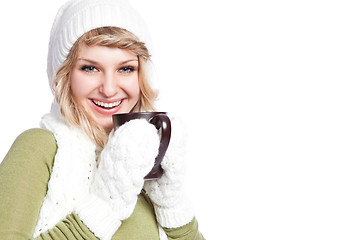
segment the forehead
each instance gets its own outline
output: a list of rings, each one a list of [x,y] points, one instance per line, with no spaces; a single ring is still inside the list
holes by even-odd
[[[138,56],[130,50],[113,47],[102,46],[100,45],[89,46],[83,42],[79,44],[79,47],[77,57],[78,61],[80,59],[87,59],[95,61],[106,61],[104,62],[119,61],[138,60]]]

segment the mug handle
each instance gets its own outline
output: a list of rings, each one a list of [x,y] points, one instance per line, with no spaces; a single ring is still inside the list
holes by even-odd
[[[157,130],[161,129],[161,137],[160,141],[159,152],[156,158],[155,157],[155,162],[154,166],[150,172],[146,175],[144,179],[148,180],[152,179],[156,179],[161,177],[163,173],[163,169],[161,167],[161,162],[165,154],[169,144],[171,136],[171,124],[170,120],[168,116],[164,114],[159,114],[150,118],[149,122],[155,126]]]

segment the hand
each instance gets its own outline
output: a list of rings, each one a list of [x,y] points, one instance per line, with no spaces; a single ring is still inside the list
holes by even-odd
[[[159,137],[155,127],[144,119],[136,119],[126,123],[110,134],[108,143],[102,152],[97,174],[95,175],[94,190],[106,200],[112,203],[117,212],[122,215],[122,220],[130,216],[137,200],[137,195],[141,192],[144,182],[144,178],[154,165],[154,161],[158,153],[159,143]]]
[[[115,232],[121,225],[121,221],[129,217],[132,213],[137,202],[137,198],[142,189],[144,182],[144,178],[152,168],[157,155],[160,141],[156,128],[144,119],[136,119],[126,123],[110,134],[108,142],[101,153],[99,166],[94,176],[94,180],[90,190],[90,194],[84,201],[81,206],[77,209],[77,213],[87,226],[94,232],[96,236],[102,239],[110,239]]]
[[[154,204],[157,219],[161,226],[171,228],[179,227],[187,224],[193,219],[194,215],[191,205],[186,198],[183,190],[185,161],[186,148],[185,139],[186,141],[184,126],[178,119],[173,118],[171,121],[172,129],[170,143],[161,165],[164,171],[163,175],[159,180],[146,181],[143,187]]]

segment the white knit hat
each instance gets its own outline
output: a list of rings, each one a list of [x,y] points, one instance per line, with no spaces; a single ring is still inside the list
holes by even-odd
[[[145,23],[141,17],[129,3],[125,0],[70,0],[59,9],[53,24],[50,37],[48,56],[48,66],[47,71],[50,85],[51,87],[57,72],[67,57],[71,48],[79,37],[80,37],[85,33],[96,28],[109,26],[123,28],[135,34],[147,47],[150,52],[151,44],[151,40]]]

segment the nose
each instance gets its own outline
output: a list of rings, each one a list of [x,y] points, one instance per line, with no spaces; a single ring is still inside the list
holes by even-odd
[[[100,89],[100,93],[104,95],[104,97],[108,97],[107,98],[115,96],[118,90],[118,85],[116,77],[112,74],[107,73],[106,75],[105,73],[102,79]]]

